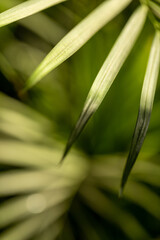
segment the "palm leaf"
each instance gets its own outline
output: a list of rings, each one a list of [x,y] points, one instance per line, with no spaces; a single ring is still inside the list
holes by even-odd
[[[27,1],[22,3],[0,14],[0,27],[7,25],[21,19],[29,16],[45,9],[59,3],[65,1],[63,0],[29,0]]]
[[[62,162],[74,142],[77,138],[83,129],[90,118],[95,112],[98,108],[101,103],[121,68],[133,47],[141,31],[145,21],[148,10],[146,6],[141,6],[135,11],[124,28],[122,32],[118,38],[111,51],[104,63],[97,76],[90,90],[88,95],[83,109],[79,119],[69,139],[65,150],[62,158]]]
[[[158,18],[160,18],[160,5],[159,7],[157,2],[157,4],[151,1],[149,1],[149,5],[150,7]]]
[[[160,219],[160,200],[156,192],[151,189],[149,189],[148,185],[154,185],[153,181],[149,179],[154,179],[153,175],[155,175],[155,181],[158,188],[160,187],[160,169],[158,165],[145,160],[139,161],[133,170],[132,176],[125,193],[125,198],[139,206],[144,209],[158,219]],[[97,186],[102,187],[107,190],[117,195],[118,185],[119,187],[119,181],[121,174],[123,159],[118,156],[110,156],[104,158],[98,157],[96,158],[92,167],[91,174],[89,180],[89,184],[93,182]],[[151,207],[151,202],[154,202]],[[143,184],[146,182],[148,184]]]
[[[29,239],[34,236],[37,231],[38,231],[40,226],[43,226],[44,231],[46,227],[52,223],[52,224],[54,223],[55,224],[53,228],[53,231],[55,227],[56,229],[56,224],[59,219],[64,213],[66,209],[66,206],[60,207],[56,209],[54,208],[47,211],[46,211],[40,215],[34,215],[30,217],[30,218],[23,221],[16,226],[14,226],[8,229],[1,234],[1,239],[3,240],[7,239],[8,240],[25,240],[26,238]],[[47,219],[48,224],[42,225],[44,224],[43,220],[44,218],[48,218]],[[54,211],[54,215],[50,212]],[[58,225],[60,224],[58,221]],[[55,239],[54,237],[53,239]]]
[[[123,174],[121,184],[121,186],[120,195],[122,192],[125,184],[127,180],[131,170],[137,158],[145,138],[148,128],[153,105],[154,98],[157,81],[158,77],[160,60],[160,33],[156,32],[152,45],[147,68],[144,81],[143,86],[140,103],[140,107],[136,125],[132,141],[130,150]]]
[[[132,0],[121,0],[119,3],[119,0],[108,0],[110,1],[105,1],[96,9],[92,12],[84,19],[64,37],[44,59],[33,73],[26,83],[25,90],[26,90],[31,87],[39,81],[51,71],[63,62],[72,55],[86,43],[91,37],[107,23],[110,21],[124,9],[131,1]]]
[[[60,167],[55,166],[61,153],[62,145],[55,140],[55,144],[50,148],[50,141],[46,139],[46,133],[41,130],[42,135],[33,143],[25,140],[13,139],[18,135],[10,134],[5,135],[5,139],[1,140],[0,145],[0,164],[12,168],[9,170],[2,170],[0,177],[1,186],[0,191],[0,198],[7,197],[10,198],[1,203],[0,210],[1,214],[0,229],[4,229],[0,234],[1,239],[14,240],[33,239],[57,239],[63,230],[66,212],[73,212],[70,208],[73,203],[73,198],[78,192],[77,197],[81,199],[88,209],[98,214],[98,217],[109,221],[114,225],[114,229],[119,229],[130,239],[134,238],[136,228],[136,235],[137,239],[148,239],[148,234],[146,229],[132,212],[123,208],[109,193],[116,195],[123,161],[123,157],[113,156],[107,156],[92,158],[92,164],[91,166],[86,156],[79,156],[79,152],[71,153],[66,162]],[[137,164],[130,187],[126,192],[126,199],[143,209],[148,213],[159,219],[160,208],[159,199],[156,193],[138,182],[139,176],[141,181],[147,180],[141,176],[154,174],[157,176],[156,185],[160,187],[159,176],[159,168],[153,163],[142,161]],[[26,128],[35,126],[35,132],[40,130],[40,124],[44,131],[44,124],[49,124],[49,121],[25,105],[2,94],[0,96],[0,107],[6,110],[1,112],[3,123],[8,122],[14,126],[17,120],[16,129],[20,125],[26,124]],[[78,229],[81,229],[88,238],[89,236],[89,229],[83,231],[85,222],[81,221],[82,217],[81,212],[74,209],[74,215],[78,224]],[[89,218],[87,212],[86,219],[86,224],[90,222],[92,231],[93,239],[100,239],[97,228],[93,228],[92,223]],[[44,138],[43,146],[39,143],[41,138]],[[63,239],[68,239],[66,233]],[[95,224],[98,225],[97,219],[95,218]],[[152,185],[152,181],[145,181]],[[20,168],[13,169],[15,166]],[[103,187],[104,192],[100,191]],[[138,190],[138,196],[135,194]],[[38,123],[35,119],[39,119]]]
[[[15,197],[9,200],[8,200],[0,206],[1,214],[1,218],[0,227],[2,228],[17,221],[28,218],[29,217],[33,214],[37,214],[42,212],[47,209],[55,207],[55,208],[62,203],[66,202],[64,205],[66,205],[67,202],[70,197],[70,193],[68,190],[60,189],[60,191],[40,191],[38,192],[33,194],[29,194],[25,196],[19,197]]]
[[[107,198],[107,196],[103,194],[100,190],[93,185],[88,186],[87,185],[82,188],[81,193],[84,199],[90,208],[91,208],[100,215],[117,225],[121,228],[123,232],[127,235],[129,239],[141,239],[143,235],[144,238],[145,236],[145,239],[149,239],[148,235],[139,222],[129,213],[123,210],[123,211],[117,206],[111,200]],[[137,231],[136,232],[136,236],[134,235],[133,237],[132,233],[136,227]],[[101,204],[97,204],[98,201]],[[127,222],[129,224],[126,224],[126,220]],[[123,221],[124,218],[124,223]]]
[[[91,145],[85,149],[93,154],[89,157],[77,150],[73,150],[63,165],[57,165],[61,156],[64,145],[62,137],[66,129],[66,121],[70,122],[76,113],[75,108],[77,103],[72,101],[73,99],[82,100],[76,96],[81,96],[81,92],[85,93],[85,89],[91,84],[89,80],[94,78],[104,56],[105,48],[112,44],[114,37],[110,32],[114,26],[117,33],[121,27],[121,23],[113,21],[108,28],[91,41],[75,58],[77,71],[73,62],[69,63],[69,79],[78,81],[78,89],[69,81],[64,85],[63,79],[68,77],[68,64],[52,73],[46,82],[27,94],[24,100],[26,104],[0,93],[0,233],[0,240],[54,240],[58,239],[69,240],[82,239],[86,240],[137,239],[158,239],[160,214],[160,200],[158,194],[160,183],[160,168],[158,164],[159,156],[159,120],[159,102],[153,114],[152,131],[143,155],[134,168],[123,199],[118,199],[117,194],[125,157],[113,154],[116,149],[122,151],[126,148],[128,141],[127,134],[134,119],[134,109],[130,107],[136,98],[137,90],[137,84],[141,84],[139,80],[144,68],[150,46],[151,38],[147,28],[147,21],[140,43],[143,47],[135,50],[128,62],[128,73],[124,75],[125,67],[121,72],[123,80],[119,82],[118,89],[113,89],[113,95],[110,95],[112,104],[106,105],[106,113],[110,107],[114,115],[101,118],[102,125],[96,128]],[[17,27],[12,29],[7,27],[0,30],[0,36],[1,47],[0,52],[1,88],[9,94],[18,95],[6,86],[14,84],[18,93],[24,84],[24,80],[43,58],[47,50],[64,36],[66,29],[60,25],[68,26],[72,20],[83,14],[90,3],[91,9],[98,1],[83,0],[79,1],[73,0],[65,6],[61,5],[54,13],[54,18],[49,14],[40,13],[19,21]],[[142,6],[143,20],[137,17],[134,25],[117,49],[117,54],[110,55],[110,61],[102,73],[100,81],[93,89],[93,100],[86,105],[88,110],[94,113],[99,106],[113,81],[109,77],[115,77],[132,48],[137,37],[142,28],[148,8]],[[106,19],[119,13],[132,0],[107,0],[101,6],[114,6],[114,12],[101,8],[103,16],[96,15],[92,24],[97,27],[98,19]],[[17,0],[6,0],[0,2],[0,7],[2,11],[20,3],[26,4],[31,1]],[[87,41],[85,34],[90,38],[94,33],[93,28],[84,26],[84,35],[82,45]],[[92,144],[102,134],[103,141],[94,149]],[[130,115],[130,121],[125,122],[124,109]],[[156,13],[149,5],[150,0],[142,2],[148,5],[149,12]],[[121,95],[122,98],[119,104],[121,110],[117,109],[117,100]],[[144,97],[143,101],[145,106],[150,106]],[[71,49],[62,48],[64,54]],[[109,151],[113,151],[111,155],[103,154]],[[126,98],[126,93],[130,101],[123,102]],[[134,77],[138,71],[139,75],[135,81]],[[123,120],[116,117],[121,113]],[[160,0],[155,0],[151,2],[158,4]],[[53,78],[60,80],[53,84]],[[107,89],[106,78],[110,81]],[[95,152],[100,152],[100,156],[95,156]],[[125,86],[124,95],[120,94]],[[120,18],[127,15],[127,10]],[[56,134],[61,130],[61,136]],[[86,137],[92,137],[93,132]],[[80,68],[84,70],[80,75]],[[108,33],[111,35],[108,42]],[[131,78],[128,84],[127,78]],[[58,94],[61,101],[58,101]],[[84,120],[89,116],[85,115]]]

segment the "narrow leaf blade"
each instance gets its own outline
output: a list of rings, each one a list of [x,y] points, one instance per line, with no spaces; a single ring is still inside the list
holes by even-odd
[[[159,71],[160,59],[160,33],[158,32],[157,32],[154,38],[151,49],[147,68],[143,85],[143,87],[141,96],[139,112],[135,129],[134,134],[133,136],[130,150],[123,174],[121,184],[121,188],[120,193],[122,194],[123,189],[127,180],[131,170],[137,158],[145,138],[148,128],[153,105],[154,98]]]
[[[68,142],[61,161],[62,161],[73,144],[85,126],[90,117],[91,117],[98,108],[103,100],[118,73],[133,47],[136,40],[141,31],[145,21],[148,10],[146,6],[141,6],[135,11],[124,28],[122,32],[118,38],[110,53],[105,61],[96,78],[90,90],[87,98],[81,115],[76,126],[71,135]]]
[[[51,51],[40,64],[37,68],[33,73],[26,83],[25,88],[25,90],[27,90],[38,82],[45,76],[55,68],[62,63],[71,56],[85,44],[91,37],[107,23],[110,21],[124,9],[132,0],[108,0],[106,1],[105,1],[85,18],[64,37]]]
[[[150,7],[158,18],[160,18],[160,6],[157,6],[159,5],[151,1],[149,1],[149,5]]]
[[[45,9],[61,2],[66,1],[64,0],[28,0],[10,9],[5,11],[0,14],[0,27],[2,27],[9,24],[21,19],[22,19],[29,16],[41,11]]]

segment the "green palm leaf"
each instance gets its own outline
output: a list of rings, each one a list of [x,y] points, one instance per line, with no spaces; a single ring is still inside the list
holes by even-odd
[[[136,160],[141,148],[147,132],[148,128],[153,105],[154,98],[156,87],[158,77],[160,60],[160,33],[156,32],[153,42],[150,54],[147,68],[144,81],[143,86],[140,103],[140,107],[136,125],[132,141],[130,150],[125,168],[123,174],[122,178],[120,194],[122,193],[125,184],[127,180],[131,170]]]
[[[7,25],[21,19],[29,16],[45,9],[61,2],[66,1],[64,0],[29,0],[27,1],[26,1],[0,14],[0,27]]]
[[[157,4],[151,1],[149,1],[149,5],[150,7],[158,18],[160,18],[160,6],[159,6],[157,2]]]
[[[51,71],[63,62],[72,55],[86,43],[91,37],[107,23],[110,21],[124,9],[131,1],[132,0],[108,0],[110,1],[105,1],[96,9],[92,12],[84,19],[64,37],[44,59],[33,73],[26,83],[25,90],[26,90],[31,87],[39,81]]]
[[[123,161],[123,157],[113,156],[101,156],[92,157],[92,165],[86,156],[82,155],[78,152],[71,153],[66,162],[62,166],[58,167],[55,165],[61,153],[62,145],[55,141],[51,148],[48,133],[44,132],[44,125],[50,123],[47,119],[25,105],[0,93],[0,107],[1,113],[0,124],[7,122],[17,129],[21,125],[34,128],[35,133],[41,130],[41,134],[35,139],[29,132],[27,140],[21,137],[24,133],[25,126],[23,126],[18,138],[16,132],[10,134],[4,130],[5,139],[0,141],[0,165],[7,166],[11,169],[1,171],[0,179],[1,186],[0,191],[0,197],[3,201],[0,206],[1,217],[0,226],[1,231],[0,238],[4,240],[19,240],[32,239],[51,240],[56,239],[61,236],[66,220],[66,213],[74,214],[75,220],[78,224],[78,229],[83,229],[84,239],[88,239],[90,226],[92,239],[98,240],[100,239],[98,227],[94,228],[90,220],[88,210],[97,214],[99,218],[110,222],[116,230],[119,229],[126,237],[126,239],[148,239],[148,233],[146,229],[135,215],[130,211],[119,204],[116,197]],[[148,182],[143,176],[148,175],[151,177],[155,172],[156,180],[156,186],[160,186],[159,177],[159,169],[156,164],[145,161],[139,161],[134,170],[134,177],[130,183],[130,187],[126,192],[126,200],[144,210],[159,220],[160,206],[158,195],[147,186],[138,182],[139,179],[153,185],[149,177]],[[81,200],[81,206],[87,207],[87,212],[83,209],[76,208],[73,212],[72,207],[77,198]],[[63,239],[71,239],[66,232]],[[99,223],[92,215],[92,220],[95,221],[96,227]],[[42,139],[44,139],[43,147],[40,143]],[[3,202],[4,197],[8,198]],[[138,196],[134,193],[138,192]],[[85,221],[82,220],[85,216]],[[106,236],[101,239],[106,239]]]
[[[121,68],[120,81],[115,86],[107,101],[94,122],[94,131],[88,131],[81,143],[82,151],[74,149],[62,165],[58,165],[64,146],[64,141],[62,137],[74,120],[82,100],[82,96],[91,84],[90,80],[94,78],[105,56],[106,50],[110,48],[123,23],[130,13],[138,4],[133,1],[130,7],[106,28],[92,39],[77,55],[72,61],[57,69],[43,82],[24,96],[18,94],[24,85],[24,81],[36,67],[42,60],[49,49],[57,42],[62,39],[52,51],[53,55],[49,62],[48,72],[57,66],[75,52],[102,27],[127,6],[132,0],[99,0],[102,4],[67,34],[74,22],[99,3],[95,0],[73,0],[57,7],[54,12],[39,13],[28,18],[19,20],[15,28],[1,28],[0,35],[0,70],[1,88],[6,94],[0,92],[0,236],[0,240],[75,240],[80,239],[87,240],[138,239],[158,239],[159,235],[160,205],[160,199],[158,195],[160,186],[159,150],[160,146],[159,116],[160,102],[156,98],[152,119],[151,129],[142,153],[133,170],[123,200],[117,197],[124,162],[131,128],[134,121],[135,102],[139,94],[138,89],[141,84],[149,51],[150,55],[140,103],[140,115],[143,121],[137,121],[139,134],[134,143],[131,162],[126,165],[126,175],[130,173],[136,151],[139,151],[148,125],[153,102],[160,62],[160,33],[157,31],[150,50],[153,28],[159,29],[158,17],[160,0],[141,0],[138,8],[133,14],[121,33],[97,76],[86,101],[79,121],[67,145],[65,155],[86,124],[88,120],[97,110]],[[14,21],[40,10],[42,1],[6,0],[0,3],[1,11],[17,6],[5,12],[0,16],[12,16]],[[143,32],[127,64],[127,70],[121,67],[130,53],[143,27],[148,12],[149,17]],[[37,76],[42,77],[46,75],[47,64]],[[43,4],[54,5],[53,1],[43,0]],[[27,4],[36,3],[31,10]],[[97,143],[99,136],[102,141]],[[53,83],[54,78],[59,80]],[[118,150],[122,155],[116,154]],[[87,141],[93,137],[92,141]]]
[[[89,208],[90,207],[91,208],[96,212],[120,227],[125,233],[128,237],[130,239],[140,239],[143,237],[142,236],[146,238],[144,239],[149,239],[148,235],[141,225],[132,215],[125,211],[123,211],[118,207],[109,199],[98,189],[93,185],[95,184],[90,184],[90,186],[86,186],[82,188],[81,193]],[[134,235],[132,233],[135,228],[137,229],[136,235],[132,236]],[[97,202],[101,203],[102,204],[97,204]],[[130,224],[126,224],[126,220],[128,223]],[[124,221],[123,223],[123,219],[125,219]]]
[[[95,112],[98,108],[101,103],[121,68],[133,47],[140,33],[145,22],[146,17],[148,10],[146,6],[141,6],[135,11],[124,28],[122,32],[118,38],[111,51],[104,63],[97,76],[90,90],[83,109],[79,119],[69,139],[65,150],[62,159],[63,160],[66,155],[74,142],[77,138],[83,129],[90,118]]]

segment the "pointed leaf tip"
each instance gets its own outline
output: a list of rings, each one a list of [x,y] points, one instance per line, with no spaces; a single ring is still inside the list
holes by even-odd
[[[89,110],[88,112],[88,110],[90,106],[90,103],[87,108],[85,108],[79,118],[75,127],[71,133],[70,137],[69,138],[66,146],[62,157],[60,162],[64,162],[63,161],[68,153],[72,146],[79,136],[89,120],[93,114],[94,112]]]
[[[118,197],[119,195],[119,198],[122,198],[123,196],[123,187],[120,187],[119,193]]]
[[[127,23],[122,32],[118,38],[110,53],[107,58],[99,72],[90,90],[88,95],[82,112],[74,130],[73,131],[70,137],[65,151],[65,155],[67,154],[72,145],[80,134],[90,118],[96,111],[100,105],[122,66],[129,54],[133,47],[135,42],[139,35],[141,31],[145,21],[147,13],[147,9],[145,6],[141,6],[135,11]]]
[[[126,183],[132,168],[138,156],[145,138],[148,128],[153,105],[154,97],[158,78],[160,61],[160,36],[158,31],[155,35],[152,45],[149,58],[142,90],[140,105],[140,108],[138,116],[137,121],[132,140],[130,150],[125,167],[123,173],[121,183],[121,184],[122,191]]]

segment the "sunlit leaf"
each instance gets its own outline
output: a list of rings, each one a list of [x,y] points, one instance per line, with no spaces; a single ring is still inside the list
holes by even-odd
[[[54,5],[64,1],[65,0],[30,0],[26,1],[0,14],[0,27],[7,25],[21,19],[36,13]]]
[[[41,84],[23,96],[18,93],[24,86],[24,81],[43,59],[47,51],[62,38],[75,22],[80,21],[87,12],[98,4],[97,0],[72,0],[57,7],[54,12],[48,11],[19,20],[15,28],[5,27],[0,29],[0,68],[1,90],[8,95],[0,93],[0,240],[75,240],[80,239],[89,240],[138,239],[136,240],[158,239],[160,214],[160,200],[159,196],[160,178],[159,151],[160,146],[159,115],[160,103],[157,98],[152,117],[152,128],[140,159],[135,166],[128,182],[124,198],[120,200],[117,195],[119,186],[128,143],[128,137],[127,133],[131,133],[131,127],[134,122],[134,113],[137,105],[136,101],[149,54],[154,29],[152,25],[157,29],[158,23],[155,11],[149,5],[150,0],[133,1],[131,6],[122,14],[82,49],[70,63],[57,69]],[[138,5],[143,7],[143,3],[148,6],[148,20],[141,36],[126,66],[122,68],[118,83],[109,96],[109,100],[100,113],[81,145],[81,151],[74,148],[63,165],[58,165],[64,146],[64,137],[68,127],[75,117],[83,99],[83,95],[89,87],[105,57],[105,52],[109,50],[122,25]],[[95,86],[93,101],[89,102],[88,111],[93,102],[93,113],[102,101],[112,82],[110,72],[114,79],[130,50],[129,44],[133,45],[135,31],[138,36],[143,24],[143,20],[137,18],[132,29],[115,50],[110,57],[110,61],[103,73],[101,85]],[[0,5],[0,12],[22,3],[27,3],[27,0],[1,0]],[[115,3],[115,9],[120,8],[119,4],[127,5],[131,1],[105,0],[100,0],[103,7]],[[87,41],[86,36],[93,35],[93,28],[84,26],[83,44]],[[100,17],[101,21],[116,13],[103,8],[104,14]],[[96,27],[99,18],[98,13],[92,22]],[[105,75],[110,82],[106,91]],[[100,136],[102,141],[95,146],[95,142]],[[62,55],[70,50],[64,46]],[[79,34],[73,42],[79,44]],[[151,0],[158,5],[160,0]],[[145,12],[143,16],[145,22],[146,8]],[[53,83],[54,78],[59,80]],[[122,57],[122,63],[118,61]],[[88,142],[93,136],[92,142]],[[53,62],[58,61],[56,57]],[[121,154],[117,155],[118,150]]]
[[[9,173],[5,173],[1,174],[0,178],[1,182],[0,196],[12,195],[16,194],[23,193],[31,192],[44,189],[50,191],[52,191],[56,189],[66,189],[67,192],[71,192],[69,191],[70,187],[74,193],[74,188],[82,181],[82,177],[79,173],[79,176],[74,176],[71,171],[67,171],[67,165],[65,168],[61,169],[56,169],[56,166],[52,171],[48,169],[43,170],[21,171],[10,171]],[[62,175],[64,174],[62,172],[66,170],[67,174]],[[79,172],[84,171],[81,168]],[[73,180],[74,177],[74,182]]]
[[[63,215],[66,210],[66,204],[64,204],[64,205],[58,208],[54,209],[50,209],[39,215],[34,215],[30,218],[25,220],[14,226],[8,229],[1,234],[1,239],[4,240],[21,240],[30,239],[36,232],[40,230],[40,226],[44,226],[41,228],[45,230],[46,227],[52,223],[54,223]],[[48,224],[44,224],[44,219],[46,219],[47,223]],[[53,225],[53,232],[55,227],[56,229],[56,224],[54,227]],[[53,213],[54,210],[54,215]]]
[[[60,151],[52,148],[52,149],[48,147],[44,147],[34,144],[28,144],[21,142],[8,140],[10,141],[2,141],[1,139],[0,144],[0,162],[1,164],[5,164],[15,166],[19,165],[20,166],[29,166],[42,168],[47,166],[56,165],[60,156]],[[10,151],[7,150],[10,149]]]
[[[31,171],[27,172],[23,171],[19,172],[15,171],[11,171],[13,172],[5,173],[1,174],[0,179],[1,183],[0,196],[13,195],[19,193],[34,192],[34,191],[43,189],[44,187],[52,181],[53,181],[53,177],[52,174],[49,174],[37,171]]]
[[[153,105],[154,98],[156,87],[159,72],[160,58],[160,33],[156,32],[152,45],[152,47],[150,53],[148,64],[146,72],[141,96],[139,112],[135,129],[132,141],[130,150],[123,174],[121,184],[121,186],[120,195],[122,192],[125,184],[127,180],[131,170],[137,158],[141,148],[147,132],[148,128]]]
[[[33,194],[27,195],[20,197],[15,197],[7,201],[0,206],[1,216],[0,227],[5,227],[10,224],[15,222],[15,221],[23,219],[32,216],[32,214],[37,214],[43,212],[52,207],[58,208],[58,205],[67,201],[71,195],[70,191],[62,189],[59,189],[55,191],[47,191],[37,192]]]
[[[39,81],[51,71],[63,62],[72,55],[86,43],[92,36],[108,22],[111,20],[123,10],[131,1],[132,0],[120,0],[122,1],[116,0],[108,0],[103,2],[100,6],[91,13],[84,19],[64,37],[45,58],[34,72],[26,83],[25,90],[26,90],[31,87]]]
[[[42,139],[44,136],[42,129],[42,125],[35,121],[34,121],[26,116],[18,112],[14,111],[11,109],[1,108],[0,106],[0,131],[18,138],[22,140],[37,140],[37,141]],[[22,123],[23,121],[23,125]]]
[[[33,123],[35,128],[35,129],[37,128],[38,132],[40,129],[40,127],[36,128],[35,125],[39,126],[40,125],[42,127],[47,125],[48,126],[53,126],[53,120],[52,123],[43,115],[32,108],[24,104],[17,100],[6,95],[1,92],[0,93],[0,108],[6,112],[7,114],[1,112],[2,119],[7,118],[6,120],[12,123],[14,122],[20,124],[20,119],[24,121],[25,118],[25,125],[28,122]],[[14,114],[13,112],[14,110]],[[27,122],[26,121],[27,119]],[[31,125],[30,126],[31,128]]]
[[[63,160],[70,148],[81,132],[90,118],[95,112],[98,108],[101,103],[121,68],[133,47],[141,31],[145,21],[148,10],[146,6],[141,6],[135,11],[124,28],[122,32],[118,38],[111,51],[99,72],[90,90],[84,106],[83,110],[77,123],[70,137],[65,150],[62,160]]]

